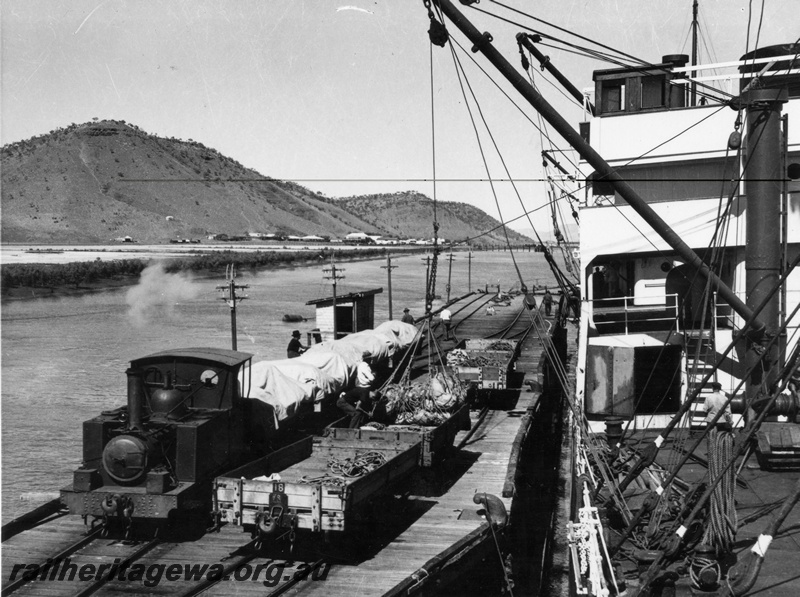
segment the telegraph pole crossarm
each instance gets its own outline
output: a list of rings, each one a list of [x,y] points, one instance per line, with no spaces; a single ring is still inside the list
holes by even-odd
[[[226,274],[227,284],[223,285],[219,285],[215,288],[225,293],[221,299],[227,302],[230,308],[231,316],[231,329],[232,349],[237,351],[237,334],[236,311],[236,306],[237,302],[247,299],[247,295],[236,295],[237,290],[249,289],[249,285],[239,285],[235,283],[236,273],[234,264],[226,265]]]
[[[337,296],[336,291],[337,285],[337,281],[346,277],[340,273],[346,270],[339,268],[337,268],[334,261],[334,256],[332,253],[331,258],[331,265],[327,268],[323,268],[323,278],[331,280],[332,286],[332,299],[333,321],[333,339],[336,340],[338,335],[336,311],[336,300]]]

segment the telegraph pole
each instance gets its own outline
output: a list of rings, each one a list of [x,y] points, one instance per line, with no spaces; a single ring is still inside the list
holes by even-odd
[[[473,258],[471,247],[468,254],[468,292],[471,292],[471,262]]]
[[[336,301],[337,295],[336,293],[337,281],[346,277],[339,273],[345,271],[341,268],[337,269],[334,260],[334,256],[332,253],[331,258],[331,266],[328,268],[323,268],[323,278],[331,280],[332,284],[333,303],[332,307],[333,313],[333,339],[336,340],[338,331],[336,311]]]
[[[429,314],[432,310],[433,295],[434,291],[430,287],[430,275],[431,259],[429,254],[425,259],[426,265],[426,287],[425,291],[426,301],[426,314]]]
[[[245,295],[237,296],[235,291],[249,288],[249,285],[239,285],[235,284],[236,273],[234,263],[226,267],[226,274],[227,284],[215,287],[227,294],[220,298],[226,301],[230,307],[231,319],[231,328],[232,350],[237,350],[237,334],[236,311],[236,305],[237,301],[242,301],[249,297]]]
[[[387,270],[388,282],[388,294],[389,316],[389,320],[393,320],[393,312],[392,289],[392,281],[391,270],[396,268],[399,266],[392,266],[391,261],[391,255],[387,252],[387,264],[380,267]]]
[[[451,248],[450,252],[448,256],[449,265],[448,270],[448,279],[446,287],[447,299],[447,303],[450,304],[451,288],[452,261],[455,259]]]

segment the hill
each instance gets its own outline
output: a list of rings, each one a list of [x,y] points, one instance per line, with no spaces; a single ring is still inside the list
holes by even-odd
[[[431,238],[433,234],[433,201],[425,195],[411,191],[388,194],[367,195],[335,199],[334,203],[340,206],[346,211],[364,220],[383,235]],[[439,201],[437,205],[437,218],[440,226],[439,237],[454,241],[459,241],[486,232],[477,242],[496,243],[505,244],[505,238],[498,221],[476,207],[463,203]],[[531,243],[530,239],[510,229],[507,232],[512,243]]]
[[[21,243],[102,243],[121,236],[130,236],[141,242],[160,243],[176,238],[199,238],[212,234],[245,235],[249,232],[340,237],[354,231],[415,238],[432,236],[432,201],[423,195],[412,193],[331,199],[299,185],[266,177],[196,141],[157,137],[123,121],[108,120],[73,125],[2,147],[2,241]],[[498,222],[475,208],[464,204],[439,202],[440,238],[458,239],[478,235],[497,226]],[[501,229],[480,239],[485,243],[504,243]],[[514,242],[531,242],[527,238],[514,234]]]

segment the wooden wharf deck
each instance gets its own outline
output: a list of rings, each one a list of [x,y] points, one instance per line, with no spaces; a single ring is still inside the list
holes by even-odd
[[[347,537],[324,544],[319,534],[299,542],[299,551],[289,557],[284,542],[247,557],[247,564],[224,580],[203,589],[203,595],[270,595],[268,585],[286,582],[299,564],[325,560],[317,580],[302,580],[281,594],[384,595],[416,574],[428,588],[435,588],[437,580],[428,577],[427,565],[459,546],[458,554],[445,568],[445,573],[470,574],[468,567],[481,563],[471,556],[488,557],[499,564],[499,554],[480,508],[472,499],[475,493],[490,493],[501,499],[510,514],[514,490],[513,479],[519,439],[530,423],[529,415],[539,398],[538,369],[542,346],[537,332],[525,337],[514,375],[516,389],[489,394],[485,408],[472,412],[473,429],[459,432],[452,452],[438,468],[419,470],[400,494],[379,502],[356,521],[357,528]],[[198,580],[187,580],[184,574],[173,580],[165,573],[168,567],[188,568],[228,564],[244,554],[251,537],[240,528],[225,524],[220,530],[180,541],[166,539],[135,562],[150,570],[162,567],[158,581],[144,587],[142,579],[114,579],[95,590],[94,595],[192,595]],[[86,531],[80,517],[63,516],[11,538],[3,544],[3,586],[7,585],[14,564],[40,563],[79,538]],[[513,334],[531,322],[528,314],[513,323],[523,306],[521,297],[516,297],[509,306],[496,306],[494,316],[471,308],[461,317],[455,304],[453,320],[459,338],[483,338],[509,325]],[[80,564],[110,564],[122,556],[120,542],[101,538],[70,558]],[[14,593],[21,595],[73,595],[82,589],[81,582],[42,581],[31,582]]]

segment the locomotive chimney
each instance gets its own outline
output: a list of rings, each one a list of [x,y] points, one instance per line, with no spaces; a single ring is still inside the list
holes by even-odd
[[[128,391],[128,414],[129,418],[128,427],[130,430],[137,429],[143,429],[142,421],[145,402],[145,389],[142,369],[129,368],[126,371],[128,381],[127,385]]]

